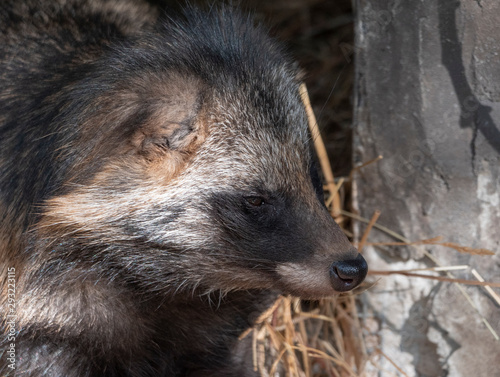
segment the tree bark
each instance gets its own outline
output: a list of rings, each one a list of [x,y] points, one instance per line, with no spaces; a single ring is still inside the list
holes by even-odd
[[[354,140],[354,163],[359,164],[383,154],[383,160],[361,169],[354,178],[354,208],[368,219],[377,208],[382,211],[379,223],[414,241],[441,236],[447,241],[475,248],[486,248],[494,252],[495,256],[471,256],[442,246],[398,247],[367,246],[364,253],[372,270],[381,270],[432,267],[439,263],[445,266],[467,265],[471,268],[451,272],[458,278],[475,280],[472,269],[477,270],[487,281],[500,282],[500,62],[500,3],[492,0],[411,0],[389,1],[356,0],[356,66]],[[494,334],[500,334],[500,306],[483,287],[472,287],[395,275],[382,278],[363,298],[377,321],[371,325],[385,353],[409,376],[495,376],[500,374],[500,343]],[[374,229],[368,241],[373,242],[395,240]],[[388,360],[380,359],[383,366],[397,374]],[[365,227],[357,225],[355,232],[359,238]]]

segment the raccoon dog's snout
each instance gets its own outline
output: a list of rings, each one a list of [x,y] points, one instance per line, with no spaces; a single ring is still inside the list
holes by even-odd
[[[330,279],[332,287],[335,291],[342,292],[350,290],[356,287],[363,281],[367,274],[368,268],[366,261],[359,253],[355,259],[334,262],[330,267]]]

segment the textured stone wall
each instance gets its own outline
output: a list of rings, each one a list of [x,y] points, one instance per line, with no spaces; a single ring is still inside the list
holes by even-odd
[[[439,236],[448,241],[477,248],[487,248],[495,252],[496,256],[469,256],[441,246],[424,247],[442,265],[469,265],[490,281],[500,282],[500,2],[493,0],[356,0],[356,44],[354,48],[356,65],[354,163],[367,161],[381,154],[384,159],[361,170],[355,177],[354,205],[364,217],[370,217],[376,208],[383,212],[378,222],[414,241]],[[401,276],[385,277],[364,296],[368,316],[373,315],[376,320],[373,332],[378,334],[382,349],[410,376],[500,376],[500,343],[484,323],[488,322],[496,333],[500,333],[500,308],[482,287],[462,287],[478,310],[472,307],[457,285]],[[422,247],[367,247],[365,253],[371,268],[379,270],[419,268],[435,266]],[[456,278],[475,279],[470,268],[452,273]],[[369,241],[387,241],[392,239],[374,229]],[[383,366],[398,376],[396,369],[382,359]],[[365,227],[358,226],[358,236]]]

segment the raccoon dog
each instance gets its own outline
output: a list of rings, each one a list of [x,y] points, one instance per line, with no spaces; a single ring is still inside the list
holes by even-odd
[[[322,205],[322,189],[313,166],[305,113],[299,94],[296,68],[276,42],[247,18],[225,6],[206,11],[189,8],[181,14],[164,16],[148,4],[130,0],[3,0],[0,5],[0,301],[1,313],[0,372],[30,376],[250,376],[253,372],[242,357],[238,338],[281,292],[314,299],[354,288],[365,278],[367,266]]]

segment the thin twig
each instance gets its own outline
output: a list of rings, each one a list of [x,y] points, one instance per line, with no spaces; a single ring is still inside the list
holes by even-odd
[[[384,271],[374,270],[370,270],[367,274],[376,275],[390,275],[397,274],[412,277],[416,277],[447,282],[463,284],[469,285],[484,286],[488,286],[493,287],[500,288],[500,283],[485,282],[463,279],[452,278],[441,276],[426,275],[409,272],[404,270]]]
[[[329,159],[325,146],[320,133],[316,118],[312,109],[306,85],[302,82],[299,91],[307,113],[309,128],[311,133],[315,148],[321,167],[328,189],[330,195],[333,196],[332,209],[332,214],[335,218],[339,215],[341,206],[340,199]]]
[[[354,173],[365,167],[382,159],[384,158],[382,157],[384,156],[380,155],[375,158],[371,160],[353,168],[350,173],[348,179],[349,182],[351,182],[353,177]]]
[[[379,210],[376,210],[373,215],[363,235],[361,240],[358,245],[358,251],[361,252],[366,242],[370,232],[372,228],[375,224],[379,217],[381,213]]]
[[[500,298],[498,294],[491,289],[492,284],[487,284],[489,285],[485,285],[485,289],[496,302],[499,306],[500,304]],[[474,269],[471,270],[471,271],[474,276],[481,282],[485,282],[484,278]]]
[[[381,355],[389,361],[398,371],[406,377],[408,377],[408,376],[393,360],[379,348],[377,348],[376,352]]]

